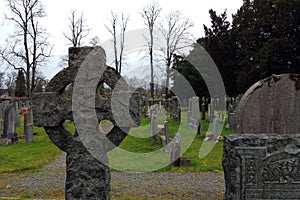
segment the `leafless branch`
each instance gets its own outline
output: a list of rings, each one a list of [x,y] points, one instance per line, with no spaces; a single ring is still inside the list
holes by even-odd
[[[73,9],[70,13],[69,20],[69,26],[68,24],[69,33],[63,33],[64,36],[69,42],[73,47],[78,47],[82,45],[82,40],[88,36],[90,30],[86,24],[86,20],[83,15],[83,13],[80,14],[82,15],[77,16],[77,12],[74,10]]]

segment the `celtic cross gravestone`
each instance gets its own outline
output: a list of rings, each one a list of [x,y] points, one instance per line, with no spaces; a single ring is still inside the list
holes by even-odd
[[[35,125],[44,127],[51,141],[62,150],[67,153],[66,163],[67,165],[67,175],[65,189],[65,195],[66,199],[110,199],[110,172],[106,153],[120,144],[131,127],[140,124],[140,102],[138,94],[131,92],[124,79],[113,69],[105,65],[105,51],[100,47],[69,48],[69,66],[54,76],[54,77],[47,85],[45,93],[38,93],[33,98],[33,119]],[[90,134],[98,127],[88,126],[92,120],[90,115],[75,116],[80,119],[75,120],[76,131],[73,135],[65,128],[64,124],[65,120],[74,121],[75,115],[73,114],[79,110],[83,113],[89,111],[83,107],[90,101],[94,103],[93,109],[96,114],[98,125],[103,120],[110,120],[114,126],[111,131],[105,134],[100,132],[99,136],[108,138],[111,143],[103,143],[103,141],[96,141],[97,135]],[[79,89],[75,97],[66,95],[64,91],[67,86],[72,85],[74,94],[76,77],[81,76],[78,71],[87,69],[83,75],[88,75],[87,82],[94,81],[95,77],[98,79],[94,88],[85,88]],[[111,102],[111,98],[105,99],[100,96],[97,92],[99,87],[105,83],[112,89],[116,98]],[[100,149],[101,158],[94,155],[93,148]],[[74,104],[76,98],[81,100],[82,106],[78,108]],[[95,100],[81,91],[89,92],[94,94]],[[112,113],[112,107],[118,107],[118,114]],[[100,68],[103,72],[98,78],[96,71]],[[121,111],[129,111],[130,121],[127,115],[123,115]],[[86,125],[82,128],[77,127],[80,123]],[[88,146],[93,142],[100,146]],[[91,58],[92,62],[86,62],[86,58]],[[130,101],[127,101],[128,94]],[[117,89],[116,85],[121,86]],[[73,110],[75,106],[77,110]]]

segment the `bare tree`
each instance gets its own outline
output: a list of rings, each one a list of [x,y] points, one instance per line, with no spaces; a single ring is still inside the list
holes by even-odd
[[[10,13],[6,18],[8,20],[14,23],[16,27],[13,34],[7,38],[5,47],[0,50],[0,55],[1,59],[5,61],[8,65],[12,67],[16,70],[22,70],[26,76],[26,80],[27,96],[31,97],[32,92],[36,85],[36,71],[39,66],[44,63],[50,56],[52,49],[47,41],[47,37],[48,35],[45,30],[39,24],[39,19],[45,16],[46,14],[40,0],[7,0],[7,6]]]
[[[176,11],[169,13],[160,24],[160,30],[165,40],[165,46],[161,47],[161,49],[163,52],[165,57],[166,67],[166,79],[165,92],[168,96],[169,88],[170,70],[171,68],[173,55],[183,49],[190,45],[191,38],[192,38],[190,33],[188,31],[193,25],[189,18],[183,16],[183,14],[179,11]]]
[[[9,96],[14,96],[15,84],[16,76],[17,78],[17,73],[14,71],[10,72],[12,73],[7,73],[7,78],[5,79],[5,83],[8,93]]]
[[[0,71],[0,89],[2,89],[4,84],[4,77],[5,73]]]
[[[86,24],[86,20],[84,17],[82,12],[78,17],[77,11],[73,10],[70,13],[69,19],[68,30],[70,32],[66,33],[63,33],[64,36],[72,46],[73,47],[80,47],[82,44],[82,40],[88,36],[90,30]]]
[[[150,60],[150,87],[151,97],[154,98],[154,73],[153,58],[153,54],[154,38],[153,34],[155,23],[162,9],[161,8],[156,2],[154,2],[144,7],[142,13],[142,17],[144,20],[145,25],[148,27],[150,36],[150,41],[147,41],[148,45],[149,54]]]
[[[121,15],[121,19],[120,30],[121,28],[120,35],[120,45],[119,43],[120,52],[118,55],[117,33],[118,20],[118,16],[116,13],[112,12],[111,11],[111,15],[110,26],[106,25],[105,26],[107,29],[111,34],[113,38],[114,52],[115,59],[114,57],[115,68],[120,74],[121,72],[122,66],[123,54],[125,38],[125,33],[129,19],[129,16],[125,16],[125,15],[123,12]]]

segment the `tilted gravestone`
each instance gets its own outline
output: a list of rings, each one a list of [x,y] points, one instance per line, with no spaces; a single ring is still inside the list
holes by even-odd
[[[84,47],[80,48],[69,48],[69,67],[60,72],[48,83],[45,93],[36,94],[33,98],[33,119],[35,125],[44,127],[49,137],[56,146],[67,153],[66,163],[67,167],[67,173],[65,189],[65,195],[66,199],[110,199],[110,175],[109,166],[92,155],[88,148],[83,142],[93,142],[97,135],[93,135],[88,132],[98,127],[90,126],[91,116],[82,117],[78,122],[84,125],[83,129],[89,137],[83,140],[80,134],[76,131],[74,135],[67,131],[64,126],[65,120],[74,120],[76,116],[72,114],[78,110],[72,110],[72,98],[68,96],[64,95],[63,91],[68,85],[74,83],[75,77],[79,76],[77,72],[84,67],[90,70],[80,76],[88,75],[91,79],[95,79],[98,83],[97,88],[105,82],[114,91],[117,98],[113,101],[101,98],[100,95],[95,95],[94,106],[91,108],[96,112],[98,124],[103,120],[110,120],[114,125],[113,129],[105,135],[113,144],[106,144],[100,142],[101,157],[106,163],[108,159],[106,153],[119,145],[126,136],[131,126],[140,124],[140,101],[139,96],[136,92],[131,94],[130,102],[125,101],[124,95],[129,95],[126,92],[122,93],[122,89],[126,90],[128,88],[126,82],[122,78],[114,69],[107,67],[102,76],[97,78],[91,76],[95,75],[94,71],[97,71],[97,67],[105,69],[105,54],[103,49],[99,47]],[[84,103],[90,101],[90,96],[85,96],[84,92],[89,91],[97,91],[92,88],[80,88],[79,91],[84,93],[78,94],[78,98],[82,98]],[[130,116],[134,123],[128,122],[127,116],[123,116],[122,112],[129,107]],[[112,106],[119,106],[117,111],[122,114],[116,116],[112,112]],[[98,63],[89,63],[85,64],[85,60],[89,56]],[[118,84],[123,86],[119,94],[115,87]],[[84,107],[78,107],[82,113],[87,112]],[[78,130],[78,124],[75,124],[76,130]]]
[[[225,137],[224,144],[223,164],[226,186],[225,199],[239,199],[243,200],[248,199],[300,199],[300,193],[300,110],[300,75],[292,74],[285,74],[283,75],[274,75],[258,82],[249,89],[242,98],[237,108],[238,123],[237,124],[237,134],[233,134]]]

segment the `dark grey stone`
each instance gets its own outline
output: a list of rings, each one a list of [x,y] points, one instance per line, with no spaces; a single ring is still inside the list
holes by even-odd
[[[16,114],[15,107],[14,103],[10,103],[6,108],[4,114],[4,118],[3,133],[1,136],[1,138],[6,138],[10,139],[12,144],[17,143],[18,141],[18,137],[16,131],[16,125],[15,116]]]
[[[232,200],[233,199],[245,200],[262,199],[299,199],[300,195],[300,134],[234,134],[225,137],[224,144],[223,164],[226,186],[226,191],[224,199]]]
[[[274,75],[258,82],[249,89],[242,98],[237,108],[238,116],[238,120],[237,127],[238,133],[225,137],[224,146],[223,165],[226,187],[225,199],[299,199],[300,195],[300,127],[299,123],[300,117],[300,75],[290,74]]]
[[[181,112],[180,108],[179,99],[177,96],[173,96],[172,99],[172,110],[171,108],[172,113],[171,116],[173,120],[179,123],[180,123],[181,117],[180,119]]]
[[[280,134],[289,133],[300,133],[300,123],[296,123],[300,121],[300,75],[292,74],[286,74],[282,75],[274,75],[258,82],[249,89],[242,98],[237,109],[237,133],[276,133]]]
[[[26,127],[26,143],[29,143],[33,141],[33,124],[27,124]]]
[[[54,144],[67,153],[67,175],[65,189],[65,195],[66,199],[96,199],[103,200],[110,199],[110,174],[109,167],[104,163],[108,163],[107,152],[115,148],[111,145],[106,145],[100,146],[102,163],[91,154],[81,140],[77,132],[73,135],[66,130],[63,125],[65,120],[73,120],[72,111],[72,97],[64,94],[64,90],[69,84],[73,84],[80,66],[90,53],[101,52],[99,59],[102,65],[105,65],[105,54],[103,49],[99,47],[83,47],[79,48],[69,48],[69,67],[56,74],[54,78],[49,82],[46,88],[46,93],[36,94],[33,98],[33,117],[35,125],[44,127],[49,137]],[[118,146],[126,136],[129,128],[140,124],[140,98],[138,94],[134,93],[131,97],[128,105],[124,99],[129,97],[126,88],[129,88],[120,75],[113,69],[108,67],[99,79],[98,88],[102,83],[106,83],[110,88],[114,89],[117,83],[121,85],[121,90],[125,88],[125,92],[114,90],[115,99],[111,103],[111,99],[103,99],[97,95],[95,101],[95,111],[99,122],[104,119],[110,120],[114,125],[113,129],[105,136],[115,145]],[[113,116],[112,107],[116,107],[121,110],[128,109],[132,119],[128,120],[129,116]],[[90,67],[99,67],[99,63]],[[88,130],[92,127],[85,127],[84,130]]]

